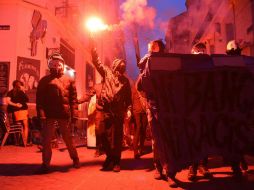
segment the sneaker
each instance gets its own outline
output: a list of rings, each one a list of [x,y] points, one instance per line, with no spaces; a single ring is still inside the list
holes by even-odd
[[[32,143],[28,143],[24,146],[26,147],[30,147],[34,145]]]
[[[79,159],[75,159],[74,161],[73,159],[73,167],[77,169],[80,168],[80,164]]]
[[[206,166],[202,165],[201,164],[198,168],[199,173],[205,177],[206,178],[211,178],[212,177],[212,173],[210,173],[210,172]]]
[[[163,177],[162,170],[160,170],[156,168],[155,167],[154,179],[159,180],[161,180]]]
[[[94,154],[94,157],[98,157],[102,155],[102,153],[97,149]]]
[[[241,165],[242,170],[247,171],[248,169],[248,165],[244,159],[240,161],[242,162],[240,163]]]
[[[233,169],[233,178],[237,179],[235,180],[240,180],[242,177],[243,176],[242,171],[240,167],[236,167],[236,165]]]
[[[134,159],[140,159],[140,156],[142,156],[138,153],[134,155]]]
[[[195,181],[197,173],[197,170],[192,166],[189,167],[188,180],[191,181]]]
[[[110,168],[112,161],[109,157],[107,157],[102,166],[101,171],[110,171],[111,170],[111,166]]]
[[[45,174],[49,173],[50,169],[48,165],[44,164],[42,164],[39,170],[39,173],[44,174]]]
[[[167,179],[169,187],[173,188],[177,188],[178,186],[178,185],[175,178],[173,177],[168,177]]]
[[[42,145],[37,145],[38,151],[38,152],[42,152],[43,148]]]
[[[116,164],[118,165],[114,165],[113,170],[115,172],[120,172],[120,165]]]

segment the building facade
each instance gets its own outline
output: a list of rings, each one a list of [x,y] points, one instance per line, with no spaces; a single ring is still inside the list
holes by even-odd
[[[254,11],[253,7],[254,1],[246,0],[209,0],[205,1],[197,0],[187,0],[186,5],[187,11],[173,18],[169,21],[169,25],[166,37],[168,51],[174,53],[190,53],[192,46],[198,42],[202,42],[206,44],[209,54],[225,54],[227,43],[231,40],[236,40],[243,49],[243,54],[254,56],[253,47],[254,49],[254,32],[253,28],[254,18]]]
[[[57,0],[53,1],[45,0],[2,0],[0,3],[0,40],[1,44],[0,49],[0,93],[1,97],[5,96],[6,92],[12,88],[12,81],[17,79],[21,80],[25,83],[26,91],[30,100],[29,107],[31,115],[35,115],[35,98],[37,85],[39,80],[48,73],[47,58],[51,53],[56,51],[61,53],[66,61],[66,67],[65,72],[72,77],[75,77],[78,94],[78,97],[81,97],[85,91],[97,81],[95,71],[91,65],[89,47],[88,33],[84,27],[84,23],[85,19],[92,15],[92,11],[96,9],[98,14],[101,7],[105,7],[102,3],[106,4],[104,1],[74,0]],[[116,46],[116,41],[108,39],[108,43],[104,36],[108,36],[115,39],[117,35],[106,31],[102,34],[98,34],[97,40],[100,45],[99,50],[99,54],[103,60],[108,59],[110,61],[115,57],[125,51],[116,47],[117,53],[113,51]],[[118,7],[112,2],[111,7],[104,9],[103,13],[108,13],[109,17],[117,20]],[[91,6],[95,7],[92,10]],[[109,56],[107,52],[111,53]]]

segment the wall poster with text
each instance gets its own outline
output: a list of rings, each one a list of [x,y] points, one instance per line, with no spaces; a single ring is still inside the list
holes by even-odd
[[[27,58],[21,57],[17,57],[17,80],[19,80],[23,82],[24,83],[25,91],[29,98],[29,102],[31,103],[35,103],[36,101],[36,91],[40,77],[40,60],[38,60]]]

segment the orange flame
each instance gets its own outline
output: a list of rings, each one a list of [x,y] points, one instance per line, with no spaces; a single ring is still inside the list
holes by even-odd
[[[103,23],[103,22],[100,18],[96,17],[93,17],[89,18],[86,22],[86,28],[91,32],[96,32],[105,30],[109,29],[109,26]]]

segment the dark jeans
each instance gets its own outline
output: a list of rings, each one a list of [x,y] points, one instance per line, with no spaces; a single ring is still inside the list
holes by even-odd
[[[43,164],[47,165],[49,167],[52,155],[52,153],[51,142],[55,134],[56,126],[57,125],[58,125],[60,132],[66,145],[70,156],[72,160],[77,160],[79,159],[78,156],[76,149],[77,148],[73,145],[72,138],[70,132],[69,124],[69,120],[65,119],[46,119],[45,123],[43,123],[42,134],[42,147],[43,145],[42,156]]]
[[[96,142],[96,146],[99,151],[103,151],[103,135],[105,135],[105,129],[106,129],[105,125],[105,121],[104,117],[105,113],[101,111],[97,110],[96,109],[95,124],[95,128]]]
[[[134,113],[135,125],[134,141],[133,144],[134,153],[135,155],[138,154],[139,149],[141,152],[143,149],[146,136],[146,127],[148,123],[146,113]]]
[[[107,158],[108,159],[112,161],[114,165],[120,165],[122,147],[123,137],[123,126],[124,116],[122,115],[113,115],[109,113],[103,113],[101,116],[101,122],[104,122],[105,130],[102,135],[102,140],[103,148],[105,151]]]

